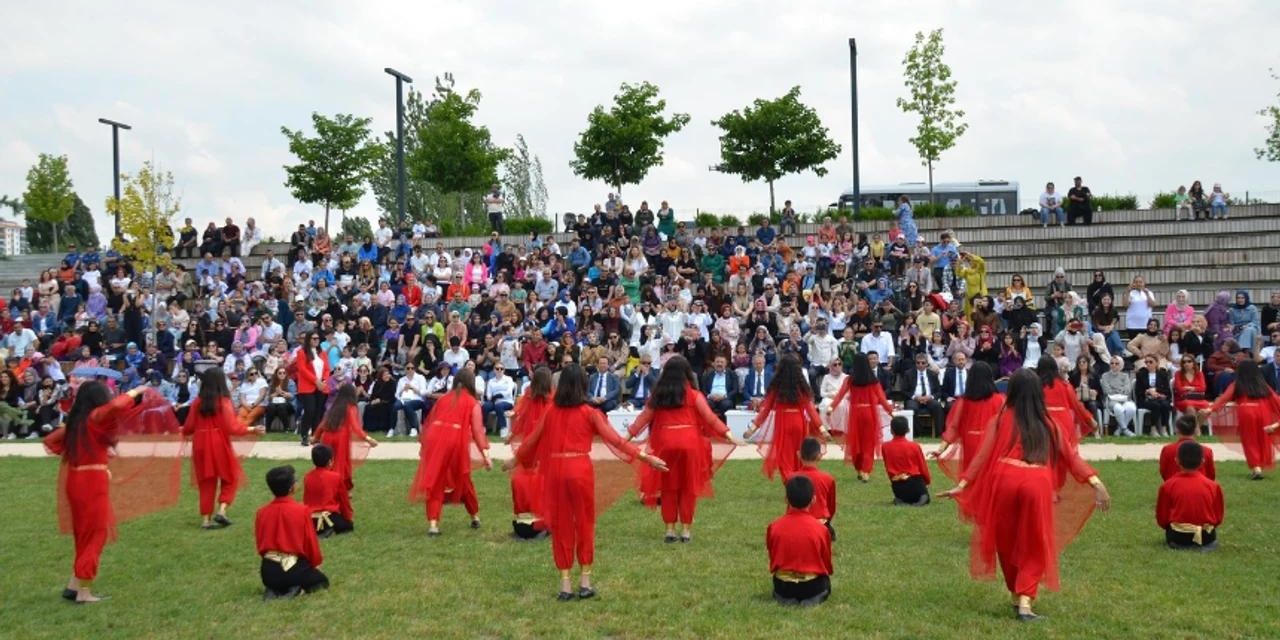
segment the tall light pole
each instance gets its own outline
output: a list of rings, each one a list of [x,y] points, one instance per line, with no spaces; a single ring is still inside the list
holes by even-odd
[[[114,121],[104,118],[99,118],[98,122],[108,125],[112,127],[113,167],[114,198],[116,205],[116,210],[114,220],[115,236],[120,236],[120,215],[118,207],[121,195],[120,192],[120,170],[119,147],[119,137],[118,133],[120,129],[130,130],[131,126],[126,124]]]
[[[856,38],[852,38],[848,40],[850,55],[851,95],[852,131],[851,150],[853,174],[853,209],[855,216],[860,212],[861,200],[860,189],[859,152],[859,132],[857,92],[858,88],[857,79],[857,59]]]
[[[403,101],[403,83],[413,83],[412,78],[388,66],[384,71],[396,78],[396,109],[397,131],[397,228],[403,226],[405,215],[405,194],[406,186],[404,162],[404,124]]]

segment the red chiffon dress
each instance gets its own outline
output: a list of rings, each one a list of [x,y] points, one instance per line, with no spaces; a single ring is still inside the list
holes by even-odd
[[[984,435],[994,418],[1003,409],[1005,399],[1002,394],[996,393],[983,400],[972,400],[962,397],[953,404],[947,414],[946,427],[941,439],[949,445],[947,452],[939,461],[939,465],[945,474],[952,479],[958,481],[967,471],[973,458],[977,454]]]
[[[766,396],[753,422],[755,428],[759,428],[767,420],[772,419],[772,424],[759,446],[760,451],[764,459],[762,467],[763,474],[770,478],[779,472],[784,482],[801,467],[799,455],[800,445],[807,436],[820,437],[823,427],[820,416],[809,395],[802,396],[799,403],[785,403],[778,399],[776,392],[770,391]]]
[[[211,515],[214,511],[216,491],[218,504],[231,504],[243,482],[244,474],[232,442],[232,436],[242,436],[250,434],[250,429],[237,420],[235,411],[229,398],[220,398],[216,412],[207,416],[201,412],[202,401],[197,397],[191,404],[183,430],[183,435],[191,438],[192,478],[199,491],[199,507],[201,515]]]
[[[531,467],[518,466],[511,470],[510,479],[514,518],[516,523],[530,527],[535,532],[546,530],[546,524],[541,518],[542,511],[541,504],[542,485],[541,476],[535,464]],[[550,396],[535,397],[527,390],[516,405],[509,441],[514,450],[518,449],[540,423],[552,404]]]
[[[886,416],[892,417],[893,407],[885,397],[882,386],[877,382],[866,385],[852,385],[852,378],[847,378],[844,384],[832,401],[832,408],[836,407],[847,396],[849,404],[844,452],[845,462],[853,466],[860,473],[870,474],[874,467],[874,460],[881,446]]]
[[[645,408],[628,429],[633,439],[647,428],[650,434],[648,445],[650,451],[666,463],[669,471],[659,473],[647,466],[640,469],[639,475],[643,503],[650,508],[660,505],[664,524],[693,523],[697,498],[713,496],[711,477],[732,451],[734,446],[720,447],[718,454],[713,454],[712,440],[726,442],[732,437],[728,428],[712,411],[704,396],[690,387],[686,390],[684,406],[670,408],[655,408],[651,405]]]
[[[333,468],[343,479],[348,491],[353,488],[353,477],[354,467],[359,465],[367,455],[369,447],[366,441],[368,436],[363,429],[357,407],[350,406],[343,421],[336,430],[326,430],[322,424],[317,426],[313,440],[329,447],[333,452]]]
[[[1275,467],[1276,448],[1280,448],[1280,430],[1269,434],[1265,431],[1265,427],[1280,421],[1280,397],[1269,391],[1267,396],[1262,398],[1250,398],[1236,394],[1236,386],[1233,382],[1217,399],[1210,408],[1211,415],[1210,419],[1216,436],[1224,442],[1242,450],[1249,468],[1269,470]]]
[[[473,465],[469,449],[472,441],[480,452],[488,449],[480,403],[468,392],[457,390],[447,394],[437,401],[424,421],[420,441],[420,461],[410,495],[412,500],[426,500],[427,520],[438,520],[445,500],[462,503],[468,514],[474,517],[478,514],[478,502],[471,476]]]
[[[623,462],[629,462],[639,454],[638,449],[620,437],[601,412],[586,404],[574,407],[552,406],[538,425],[516,452],[515,461],[526,469],[536,467],[542,479],[542,513],[551,533],[553,556],[557,569],[570,570],[576,557],[579,566],[591,566],[594,559],[594,538],[596,515],[596,478],[591,453],[594,441],[599,437]]]

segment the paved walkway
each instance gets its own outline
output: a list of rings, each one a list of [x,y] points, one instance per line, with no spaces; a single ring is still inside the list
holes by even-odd
[[[1109,461],[1114,460],[1141,461],[1158,460],[1162,443],[1124,444],[1085,442],[1080,447],[1082,456],[1088,461]],[[251,457],[286,460],[307,458],[310,451],[293,442],[268,441],[256,443]],[[415,442],[396,441],[385,443],[371,450],[368,459],[373,460],[417,460],[419,447]],[[46,455],[41,445],[36,442],[14,442],[0,444],[0,457],[42,457]],[[1219,443],[1208,444],[1217,460],[1243,460],[1243,455]],[[736,448],[730,459],[735,460],[758,460],[760,456],[754,446]],[[492,459],[502,460],[510,457],[510,447],[496,443],[491,446],[490,455]],[[843,452],[838,445],[831,445],[827,459],[838,459]],[[926,452],[938,448],[936,444],[924,444]]]

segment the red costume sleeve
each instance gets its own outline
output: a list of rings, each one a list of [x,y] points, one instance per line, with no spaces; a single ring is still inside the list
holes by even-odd
[[[1176,460],[1176,450],[1183,440],[1179,439],[1178,441],[1164,445],[1161,449],[1159,460],[1159,470],[1162,480],[1167,480],[1178,472],[1179,466]]]
[[[472,438],[479,450],[483,452],[489,450],[489,443],[485,431],[482,410],[479,403],[475,403],[471,411],[471,432]]]
[[[1058,449],[1060,462],[1065,464],[1067,471],[1078,481],[1083,482],[1087,481],[1090,477],[1096,475],[1096,471],[1079,455],[1078,447],[1072,443],[1060,441],[1058,443]]]
[[[638,415],[636,419],[628,428],[628,433],[632,439],[636,438],[647,429],[652,421],[653,415],[652,409],[647,405],[642,412]]]
[[[539,420],[517,449],[514,457],[518,465],[531,470],[536,464],[538,459],[538,448],[543,439],[543,435],[546,423],[547,411]]]
[[[1202,473],[1208,478],[1212,480],[1216,480],[1216,470],[1214,462],[1213,454],[1213,450],[1207,447],[1203,447],[1204,454],[1203,461],[1201,468]]]
[[[923,451],[920,445],[913,443],[915,445],[913,448],[916,459],[916,463],[921,471],[926,485],[930,485],[932,480],[930,471],[927,463],[925,459]]]
[[[819,413],[814,403],[808,397],[801,400],[804,404],[804,409],[808,418],[810,435],[816,436],[820,435],[824,427]]]
[[[892,417],[894,410],[894,406],[887,398],[882,387],[876,382],[874,389],[875,401],[881,404],[887,414]]]
[[[710,437],[716,437],[726,440],[731,437],[730,430],[711,409],[705,398],[702,394],[695,392],[690,392],[694,400],[694,408],[701,423],[702,432]]]
[[[968,401],[962,398],[955,403],[948,412],[945,422],[945,428],[941,438],[944,443],[949,444],[955,443],[960,437],[960,426],[963,422],[963,418]]]
[[[362,421],[355,406],[352,406],[348,408],[345,420],[354,440],[365,441],[369,437],[362,427]]]
[[[1002,420],[1003,411],[993,418],[993,423],[988,425],[984,433],[982,443],[963,477],[966,484],[973,484],[980,472],[987,467],[996,447],[998,435],[1003,429],[1006,420]]]
[[[772,412],[776,397],[776,394],[772,392],[767,392],[755,418],[752,420],[753,427],[759,428]]]
[[[47,453],[51,455],[62,455],[65,450],[64,440],[65,436],[65,427],[59,427],[43,439],[43,445]]]
[[[1069,407],[1074,414],[1077,421],[1082,427],[1081,433],[1085,435],[1091,434],[1093,429],[1090,425],[1094,424],[1095,418],[1086,408],[1075,393],[1062,394],[1070,398]]]
[[[1234,400],[1235,384],[1233,381],[1228,387],[1209,408],[1209,413],[1217,412]]]
[[[828,475],[826,485],[828,510],[831,518],[835,516],[837,509],[837,503],[836,499],[837,493],[836,488],[836,484],[833,478]]]
[[[1220,527],[1225,518],[1225,504],[1224,495],[1220,486],[1215,482],[1213,485],[1213,494],[1214,496],[1212,517],[1210,523]]]
[[[595,432],[614,453],[624,460],[628,462],[639,454],[639,449],[634,444],[627,442],[622,439],[600,411],[593,411],[588,414],[592,426]]]
[[[1166,528],[1170,523],[1170,484],[1167,479],[1160,487],[1158,491],[1155,513],[1157,525],[1161,528]]]
[[[833,408],[839,405],[849,392],[851,387],[851,377],[847,377],[834,397],[831,403],[831,407]]]

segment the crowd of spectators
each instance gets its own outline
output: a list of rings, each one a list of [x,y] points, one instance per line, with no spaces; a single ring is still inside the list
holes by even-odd
[[[195,372],[216,365],[228,374],[241,420],[306,437],[323,409],[324,393],[347,381],[358,387],[366,430],[413,436],[420,419],[464,367],[476,371],[488,429],[498,435],[532,370],[579,362],[590,370],[589,395],[601,411],[643,407],[666,360],[678,353],[690,361],[715,412],[753,408],[764,396],[779,356],[798,354],[818,398],[828,405],[857,352],[869,354],[890,397],[917,413],[916,434],[940,433],[948,405],[962,393],[968,365],[986,361],[1001,379],[1050,355],[1085,403],[1116,421],[1116,433],[1133,433],[1137,409],[1146,409],[1153,432],[1165,431],[1169,416],[1212,398],[1228,384],[1242,358],[1262,359],[1271,385],[1280,387],[1275,357],[1280,343],[1280,293],[1259,310],[1246,293],[1224,294],[1208,309],[1195,310],[1181,291],[1156,320],[1157,299],[1139,277],[1118,294],[1100,271],[1083,287],[1071,284],[1061,268],[1035,288],[1020,274],[1003,286],[988,282],[985,259],[965,249],[954,231],[944,230],[930,241],[902,214],[881,233],[856,233],[847,222],[825,218],[810,235],[797,235],[793,210],[781,230],[766,220],[749,228],[701,229],[679,220],[667,202],[634,208],[613,197],[590,213],[568,219],[564,245],[551,234],[504,242],[496,230],[480,246],[447,246],[435,227],[421,222],[394,230],[383,220],[370,238],[332,237],[313,223],[297,226],[284,256],[267,249],[252,270],[244,262],[263,237],[254,222],[210,224],[199,238],[189,218],[174,239],[175,265],[154,274],[137,269],[116,252],[71,247],[62,264],[15,289],[0,311],[7,368],[0,372],[0,435],[35,438],[58,423],[77,368],[110,368],[111,383],[123,388],[149,383],[168,396],[181,416],[197,393]]]

